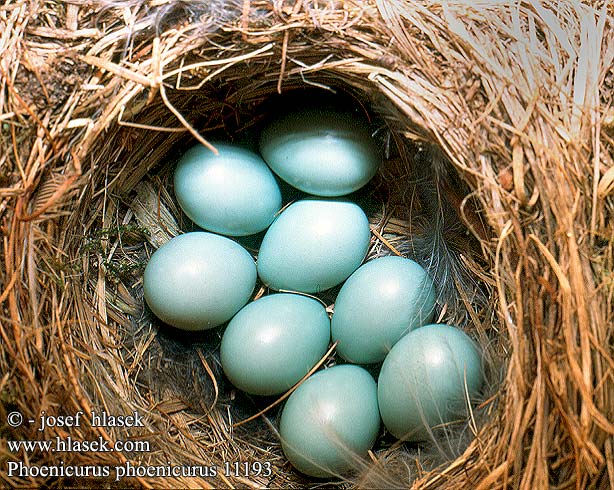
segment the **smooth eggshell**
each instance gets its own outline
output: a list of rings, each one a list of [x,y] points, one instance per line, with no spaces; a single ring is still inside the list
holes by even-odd
[[[147,303],[155,315],[168,324],[184,330],[203,330],[215,327],[227,321],[248,302],[254,289],[257,275],[254,260],[246,250],[230,239],[207,232],[194,232],[177,236],[158,249],[151,257],[144,272],[144,295]]]
[[[289,398],[283,410],[280,423],[280,436],[283,451],[292,465],[305,474],[317,477],[341,475],[356,466],[359,459],[365,456],[373,446],[379,430],[380,420],[378,409],[376,383],[368,372],[359,366],[351,365],[338,365],[331,368],[317,372],[297,388]]]
[[[366,123],[361,117],[348,111],[317,107],[305,109],[297,109],[275,119],[262,131],[260,141],[260,151],[264,159],[278,176],[293,186],[305,192],[319,196],[340,196],[348,194],[365,185],[377,172],[380,158],[377,148]]]
[[[292,204],[276,219],[268,230],[262,242],[257,261],[258,273],[262,281],[271,288],[311,293],[323,291],[340,283],[358,268],[367,253],[370,241],[370,231],[367,217],[360,207],[353,203],[341,200],[307,199]]]
[[[361,364],[373,363],[382,361],[395,343],[404,335],[416,328],[432,321],[435,301],[435,290],[432,280],[424,269],[417,263],[409,259],[396,256],[375,258],[360,267],[344,283],[335,302],[331,328],[333,341],[338,341],[337,352],[346,360]]]
[[[174,178],[174,187],[176,198],[184,212],[198,225],[204,229],[230,236],[244,236],[254,234],[268,228],[281,206],[281,193],[274,176],[264,161],[258,154],[234,144],[224,143],[214,143],[219,155],[200,145],[194,146],[183,155],[175,169]]]
[[[286,391],[299,381],[324,356],[330,341],[330,321],[324,306],[314,299],[296,294],[272,294],[250,303],[237,313],[226,328],[221,343],[221,363],[226,375],[236,387],[246,392],[257,395],[270,395],[279,394]]]
[[[460,329],[446,325],[427,325],[412,331],[401,339],[390,351],[383,363],[378,380],[378,398],[381,415],[385,426],[396,438],[413,441],[425,440],[429,438],[429,428],[455,420],[459,416],[466,416],[466,392],[473,397],[480,388],[483,381],[480,354],[472,340]]]

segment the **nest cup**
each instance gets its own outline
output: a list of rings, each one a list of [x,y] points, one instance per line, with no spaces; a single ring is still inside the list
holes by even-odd
[[[430,446],[406,446],[383,436],[368,461],[361,461],[340,485],[372,488],[613,488],[612,440],[614,419],[612,337],[612,130],[606,110],[612,99],[612,78],[605,75],[612,57],[606,42],[613,26],[608,12],[585,5],[562,7],[499,3],[473,7],[461,1],[426,7],[419,2],[350,3],[216,2],[200,6],[179,2],[50,6],[50,12],[72,18],[86,31],[84,44],[58,34],[52,43],[74,49],[43,73],[31,59],[52,59],[35,41],[50,33],[44,19],[16,8],[2,22],[31,29],[10,31],[29,40],[33,55],[10,79],[3,64],[2,137],[8,186],[3,184],[4,262],[0,393],[2,425],[12,411],[37,421],[43,412],[54,415],[99,412],[143,415],[143,428],[94,427],[87,415],[77,427],[1,426],[8,440],[63,439],[146,442],[118,452],[35,453],[27,456],[29,466],[94,466],[87,479],[6,473],[9,462],[25,461],[22,453],[3,452],[3,478],[11,485],[99,485],[192,488],[254,486],[297,488],[317,484],[293,470],[284,458],[275,435],[276,407],[248,424],[235,425],[276,401],[244,396],[223,379],[216,352],[222,330],[186,335],[159,324],[143,303],[141,277],[147,259],[158,245],[193,226],[174,203],[171,181],[174,160],[195,140],[248,139],[255,135],[271,101],[295,89],[315,88],[347,97],[367,115],[386,158],[377,176],[361,196],[375,202],[370,217],[373,233],[370,257],[400,252],[423,263],[438,284],[438,319],[460,326],[482,345],[487,384],[467,421],[435,432]],[[51,105],[48,85],[62,81],[58,67],[69,60],[80,74],[73,91]],[[128,469],[196,466],[216,468],[215,474],[157,476]],[[565,66],[581,66],[590,50],[592,78]],[[125,478],[96,474],[103,467],[127,469]],[[593,27],[602,35],[587,40],[580,34]],[[556,87],[539,83],[558,73]],[[265,463],[272,471],[256,471],[255,463]]]

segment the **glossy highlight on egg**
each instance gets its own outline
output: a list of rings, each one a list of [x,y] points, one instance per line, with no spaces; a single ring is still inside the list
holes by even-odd
[[[258,274],[265,285],[277,290],[297,291],[311,293],[323,291],[339,284],[358,268],[366,256],[370,242],[370,230],[367,217],[360,207],[350,201],[339,199],[322,199],[312,198],[295,202],[282,212],[267,231],[261,245],[257,260]]]
[[[451,422],[454,418],[467,416],[467,406],[478,392],[483,382],[481,359],[480,353],[476,345],[466,333],[455,327],[447,325],[431,324],[412,331],[402,338],[392,349],[384,361],[378,379],[378,398],[380,411],[384,425],[397,438],[410,441],[422,441],[431,438],[431,428]]]
[[[174,189],[177,200],[184,212],[198,225],[207,230],[229,236],[245,236],[257,233],[267,228],[274,219],[281,206],[281,193],[275,178],[267,165],[258,154],[237,144],[227,143],[213,143],[219,154],[214,153],[200,144],[189,149],[180,159],[174,172]]]
[[[252,302],[239,311],[230,322],[223,335],[220,350],[221,363],[226,375],[237,388],[254,395],[273,395],[285,392],[300,380],[320,360],[327,350],[330,340],[330,320],[323,305],[315,299],[295,294],[271,294]]]
[[[216,327],[227,321],[248,302],[255,286],[257,276],[255,264],[251,255],[237,243],[227,238],[207,232],[192,232],[177,236],[162,246],[152,255],[145,269],[143,283],[145,300],[154,314],[163,321],[174,327],[185,330],[204,330]]]
[[[381,158],[366,121],[358,114],[339,107],[319,106],[316,101],[313,106],[296,108],[275,118],[263,129],[260,139],[260,151],[264,159],[278,176],[296,188],[313,195],[329,197],[346,195],[361,188],[376,174]]]
[[[331,328],[333,340],[338,342],[337,349],[338,354],[348,361],[361,364],[368,364],[382,361],[390,350],[402,336],[432,320],[436,295],[434,284],[426,271],[418,264],[412,260],[396,256],[374,258],[363,265],[354,272],[343,285],[335,302]]]
[[[353,365],[338,365],[316,373],[298,387],[288,399],[282,413],[280,423],[280,436],[283,451],[290,462],[300,471],[310,476],[319,477],[340,476],[358,465],[360,461],[374,445],[380,426],[380,417],[378,409],[376,383],[370,374],[363,368]]]

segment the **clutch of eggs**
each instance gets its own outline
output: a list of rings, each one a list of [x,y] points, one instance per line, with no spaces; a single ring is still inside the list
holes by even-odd
[[[153,254],[144,275],[144,297],[152,311],[163,321],[182,330],[204,330],[228,323],[220,347],[221,364],[227,378],[238,388],[250,394],[268,396],[283,393],[300,381],[327,351],[331,339],[337,342],[337,353],[348,362],[359,364],[383,363],[377,383],[364,368],[351,364],[339,365],[315,373],[294,391],[284,406],[279,423],[282,448],[291,464],[306,475],[326,477],[343,475],[373,447],[381,422],[398,439],[417,441],[429,437],[431,427],[451,420],[483,383],[479,352],[467,335],[452,326],[427,324],[433,320],[436,293],[433,281],[422,267],[406,257],[382,257],[362,265],[370,245],[369,221],[363,210],[350,200],[339,198],[364,186],[377,172],[380,157],[365,121],[348,110],[306,106],[271,120],[259,136],[260,155],[235,143],[215,143],[218,155],[199,145],[188,150],[179,161],[174,174],[175,197],[186,215],[207,232],[190,232],[172,239]],[[322,303],[303,294],[274,293],[249,303],[258,276],[270,289],[314,294],[343,283],[335,303],[332,324]],[[214,233],[240,238],[266,230],[256,260],[236,242]],[[277,178],[316,197],[305,197],[284,209]]]

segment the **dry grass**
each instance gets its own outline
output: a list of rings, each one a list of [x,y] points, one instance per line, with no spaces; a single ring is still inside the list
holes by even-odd
[[[62,456],[66,464],[221,465],[223,461],[270,461],[274,475],[122,479],[121,485],[177,488],[314,486],[288,468],[265,419],[239,427],[232,425],[263,408],[224,385],[214,354],[205,347],[220,341],[213,332],[196,345],[176,343],[159,334],[141,303],[139,273],[154,246],[186,227],[167,189],[169,162],[190,136],[247,134],[258,121],[260,104],[274,93],[302,84],[344,88],[381,121],[395,154],[378,179],[399,200],[387,203],[386,212],[374,220],[374,246],[409,252],[412,243],[399,238],[413,218],[405,212],[415,191],[423,207],[428,198],[415,182],[446,193],[446,209],[458,214],[479,245],[479,253],[451,251],[456,267],[447,281],[460,302],[442,301],[443,318],[459,318],[490,354],[491,382],[495,382],[499,356],[505,356],[501,379],[481,408],[470,444],[448,462],[410,453],[397,445],[381,448],[357,476],[339,486],[399,486],[420,489],[614,489],[614,331],[613,104],[614,10],[608,2],[497,1],[227,2],[132,1],[126,2],[8,2],[0,6],[0,214],[3,238],[0,277],[0,419],[3,439],[37,439],[71,435],[74,439],[147,440],[153,449],[148,453],[75,453]],[[43,435],[27,424],[16,430],[4,425],[8,411],[19,410],[27,420],[45,412],[66,415],[95,409],[117,414],[139,411],[148,423],[141,430],[89,427],[48,429]],[[27,456],[10,454],[4,444],[0,451],[0,475],[7,486],[38,486],[42,480],[7,476],[6,463]],[[57,453],[27,454],[30,465],[58,464]],[[463,296],[466,284],[480,283],[488,301]],[[426,171],[412,151],[420,146],[428,157]],[[70,478],[49,485],[70,486]],[[93,480],[93,486],[115,484]]]

